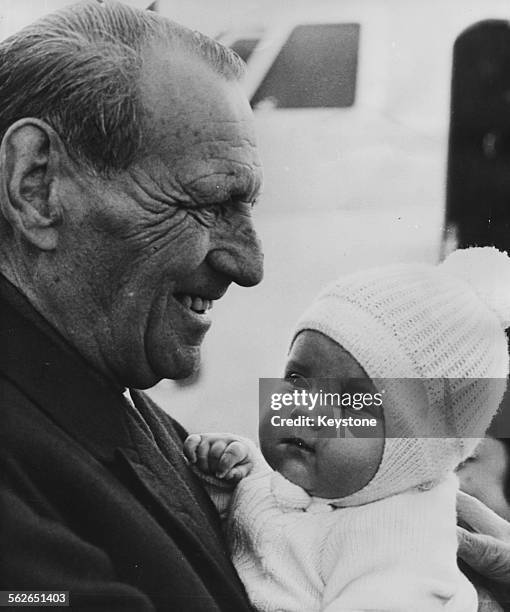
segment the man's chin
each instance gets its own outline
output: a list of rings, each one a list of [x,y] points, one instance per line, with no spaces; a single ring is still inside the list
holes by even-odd
[[[166,378],[179,381],[194,378],[198,373],[200,369],[200,362],[198,359],[198,362],[193,364],[187,364],[183,365],[180,369],[176,370],[171,376],[167,376]]]
[[[163,379],[181,380],[189,378],[198,372],[200,365],[200,346],[195,347],[187,347],[171,353],[166,352],[156,358],[151,359],[151,366],[158,379],[156,382]]]

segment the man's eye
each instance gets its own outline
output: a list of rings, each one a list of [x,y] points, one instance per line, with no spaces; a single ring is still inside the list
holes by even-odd
[[[207,227],[212,227],[217,221],[220,216],[227,215],[231,203],[228,201],[220,203],[215,203],[206,205],[202,205],[198,207],[191,207],[187,209],[188,213],[192,215],[199,223]]]
[[[231,199],[223,202],[218,202],[204,206],[200,210],[204,212],[212,217],[216,218],[220,216],[226,215],[232,208],[232,204]]]
[[[223,203],[221,205],[233,212],[249,215],[251,214],[253,209],[257,202],[258,197],[253,200],[249,200],[244,196],[233,196]]]
[[[251,202],[235,198],[229,198],[221,202],[216,202],[202,206],[199,210],[208,211],[209,214],[216,216],[225,215],[234,213],[251,214],[251,210],[255,204],[255,201]]]

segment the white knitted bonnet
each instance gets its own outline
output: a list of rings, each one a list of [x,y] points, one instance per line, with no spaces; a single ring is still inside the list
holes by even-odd
[[[387,437],[378,471],[370,482],[357,492],[334,503],[340,506],[361,505],[417,486],[430,487],[441,480],[473,451],[497,411],[505,389],[509,366],[507,340],[504,329],[510,325],[510,258],[493,247],[459,249],[437,266],[421,264],[405,264],[371,269],[343,277],[325,289],[306,312],[298,323],[294,338],[303,330],[319,331],[334,340],[353,356],[377,386],[377,379],[420,379],[422,401],[417,401],[416,396],[405,392],[406,385],[401,383],[386,388],[383,403],[385,431],[406,432],[404,437]],[[423,436],[425,422],[429,437]]]

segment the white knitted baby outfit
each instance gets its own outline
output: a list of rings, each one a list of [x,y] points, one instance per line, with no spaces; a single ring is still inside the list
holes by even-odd
[[[336,341],[356,359],[376,385],[379,379],[385,383],[384,406],[385,429],[393,436],[386,439],[383,457],[376,476],[363,489],[337,502],[340,506],[359,505],[420,485],[431,486],[440,481],[471,453],[488,427],[502,399],[508,373],[508,347],[504,330],[510,323],[510,259],[494,247],[457,250],[440,265],[405,264],[373,269],[343,277],[325,289],[299,321],[294,336],[307,329],[321,332]],[[412,384],[402,379],[416,379]]]
[[[262,470],[259,466],[232,491],[210,487],[209,492],[218,509],[227,507],[225,531],[233,562],[255,611],[267,612],[477,612],[477,596],[473,587],[460,572],[456,563],[457,538],[455,524],[456,476],[452,473],[432,489],[424,491],[414,489],[357,507],[336,508],[323,499],[315,498],[268,467]]]
[[[476,592],[457,568],[455,499],[458,483],[452,469],[471,452],[499,407],[508,370],[507,344],[504,329],[510,321],[510,259],[495,249],[487,248],[454,252],[441,266],[397,265],[348,275],[324,290],[298,324],[294,338],[303,330],[317,330],[344,346],[372,379],[419,379],[418,385],[389,384],[383,404],[386,431],[402,431],[402,438],[386,438],[381,462],[374,478],[358,492],[338,500],[316,498],[270,469],[258,452],[255,469],[230,492],[221,481],[210,492],[217,506],[226,510],[226,532],[235,565],[256,610],[267,612],[330,612],[376,610],[398,612],[476,612]]]

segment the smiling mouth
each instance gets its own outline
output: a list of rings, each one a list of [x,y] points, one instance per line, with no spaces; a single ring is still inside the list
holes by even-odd
[[[291,437],[287,438],[284,438],[280,441],[282,444],[286,444],[306,451],[311,453],[315,452],[313,447],[308,444],[302,439],[298,437]]]
[[[213,304],[213,300],[201,296],[186,294],[179,293],[174,295],[175,299],[186,308],[192,311],[197,314],[202,315],[206,315],[212,308]]]

